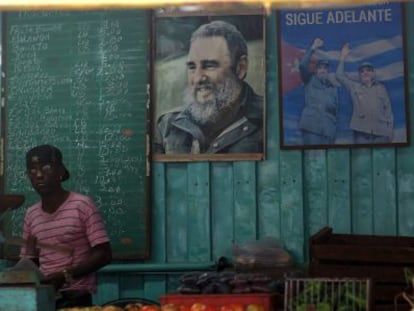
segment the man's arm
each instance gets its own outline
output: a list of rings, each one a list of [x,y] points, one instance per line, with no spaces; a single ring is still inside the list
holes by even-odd
[[[313,42],[311,46],[306,52],[302,58],[299,64],[299,68],[301,76],[303,82],[306,83],[308,82],[312,75],[312,73],[309,69],[309,65],[310,59],[314,52],[321,47],[324,43],[323,39],[317,38],[313,41]]]
[[[86,260],[78,265],[74,267],[69,268],[68,271],[72,276],[75,279],[86,275],[95,272],[104,266],[110,263],[112,259],[112,252],[111,247],[109,241],[92,247]]]
[[[339,64],[338,65],[336,72],[336,77],[339,82],[343,84],[349,89],[352,87],[352,83],[351,83],[350,79],[347,78],[344,71],[344,64],[345,60],[351,51],[347,42],[346,44],[344,44],[340,52]]]
[[[61,270],[55,270],[55,272],[48,275],[42,280],[42,283],[53,284],[57,290],[65,283],[70,283],[89,274],[94,273],[102,267],[110,263],[112,259],[112,252],[109,237],[107,234],[103,219],[98,209],[92,200],[84,202],[83,209],[84,213],[79,216],[78,223],[86,228],[84,232],[86,240],[82,243],[88,242],[90,246],[87,251],[88,251],[87,255],[82,257],[79,261],[70,266],[63,266]],[[74,243],[72,247],[76,248],[76,243]]]
[[[96,272],[98,270],[102,267],[110,263],[112,259],[112,252],[111,247],[109,241],[92,247],[86,260],[76,266],[68,268],[64,271],[55,272],[42,279],[42,284],[49,284],[54,285],[57,290],[62,287],[64,283],[70,281],[67,277],[72,278],[75,280],[88,274]]]

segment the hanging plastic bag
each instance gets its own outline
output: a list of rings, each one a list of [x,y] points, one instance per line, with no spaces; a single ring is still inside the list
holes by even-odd
[[[240,245],[234,243],[232,247],[233,263],[236,269],[266,269],[286,267],[293,265],[293,258],[284,248],[282,243],[276,238],[271,237],[267,237],[259,240],[249,241]]]

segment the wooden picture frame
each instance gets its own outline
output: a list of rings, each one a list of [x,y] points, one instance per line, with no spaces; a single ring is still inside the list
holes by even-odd
[[[278,10],[280,101],[280,149],[301,149],[343,147],[404,146],[409,144],[409,133],[407,79],[404,50],[404,21],[403,4],[396,2],[384,2],[376,5],[293,10]],[[370,80],[369,75],[375,79]]]
[[[215,161],[260,160],[264,158],[265,142],[265,15],[262,8],[242,7],[237,13],[231,12],[224,4],[221,8],[205,6],[186,6],[175,8],[157,10],[153,15],[153,49],[151,66],[152,78],[151,96],[152,126],[152,160],[157,161],[173,162],[182,161]],[[243,75],[240,55],[236,57],[235,66],[231,68],[231,75],[225,62],[232,58],[229,53],[228,44],[222,35],[215,36],[227,44],[224,48],[228,56],[217,58],[215,43],[207,45],[197,52],[197,46],[190,42],[192,33],[201,26],[211,23],[215,24],[223,22],[233,26],[242,34],[247,46],[247,56]],[[222,104],[232,102],[225,113],[231,116],[231,122],[224,118],[217,122],[213,121],[221,118],[223,109],[218,109],[207,117],[206,110],[202,110],[200,101],[211,106],[213,102]],[[190,103],[199,111],[190,113],[188,107]],[[237,83],[228,85],[232,78],[236,79]],[[223,78],[230,79],[224,87]],[[207,84],[202,84],[201,79],[205,79]],[[225,95],[220,101],[220,92]],[[211,54],[200,55],[207,51]],[[242,108],[235,107],[235,102]],[[193,42],[203,42],[197,39]]]

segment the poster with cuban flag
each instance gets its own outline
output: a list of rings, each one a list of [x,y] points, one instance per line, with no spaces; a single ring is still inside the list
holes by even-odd
[[[382,146],[403,146],[408,144],[408,113],[406,75],[404,57],[404,21],[403,4],[396,2],[383,2],[379,4],[363,6],[280,10],[278,17],[280,109],[280,149],[292,149]]]

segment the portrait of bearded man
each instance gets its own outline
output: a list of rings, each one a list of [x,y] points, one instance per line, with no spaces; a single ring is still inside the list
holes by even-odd
[[[202,25],[193,32],[190,41],[190,46],[186,61],[187,84],[184,91],[183,102],[180,109],[162,114],[157,120],[154,134],[153,149],[154,154],[196,154],[263,153],[263,115],[264,103],[263,96],[258,95],[245,80],[248,70],[248,49],[246,41],[242,34],[235,25],[222,20],[216,20]]]

